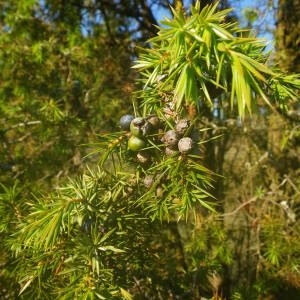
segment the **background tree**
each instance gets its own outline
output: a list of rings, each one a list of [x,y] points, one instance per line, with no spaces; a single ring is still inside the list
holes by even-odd
[[[283,299],[297,298],[295,291],[298,287],[298,281],[299,277],[293,266],[285,264],[279,260],[287,255],[285,247],[293,237],[292,232],[297,232],[297,226],[294,222],[297,218],[297,207],[299,200],[297,191],[299,184],[297,179],[299,170],[298,154],[297,101],[290,105],[287,114],[280,110],[278,104],[277,109],[280,113],[263,109],[259,112],[257,117],[239,124],[234,134],[230,131],[231,135],[226,146],[224,166],[224,172],[225,178],[232,178],[232,180],[225,180],[225,203],[237,203],[244,208],[234,215],[230,214],[226,218],[230,236],[232,241],[234,255],[238,257],[236,266],[231,266],[231,278],[236,286],[249,286],[248,294],[244,294],[244,288],[236,292],[236,297],[241,297],[240,292],[247,299],[256,295],[262,291],[266,293],[282,293],[276,296]],[[261,212],[256,203],[257,195],[263,196],[262,201],[264,207],[268,207],[272,213],[272,218],[267,217],[260,220]],[[257,250],[260,254],[260,244],[269,245],[264,251],[267,255],[267,261],[260,256],[249,255]],[[281,267],[276,268],[269,266],[273,271],[266,276],[265,272],[260,272],[270,263]],[[268,228],[262,237],[260,237],[261,228]],[[283,93],[278,92],[277,97],[288,97]],[[282,228],[289,228],[289,234]],[[269,229],[270,236],[266,233]],[[282,230],[280,235],[277,230]],[[288,71],[294,72],[294,68]],[[281,248],[273,245],[281,245]],[[250,204],[254,201],[254,206]],[[248,250],[252,247],[252,252]]]
[[[299,19],[300,11],[300,2],[297,0],[291,0],[285,1],[280,0],[278,3],[277,31],[276,33],[277,39],[277,45],[276,50],[278,58],[279,63],[281,68],[286,71],[291,71],[299,73],[300,67],[299,47],[299,43],[298,33],[300,29],[300,23]]]

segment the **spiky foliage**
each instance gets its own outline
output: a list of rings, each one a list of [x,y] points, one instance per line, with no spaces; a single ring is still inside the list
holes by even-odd
[[[158,35],[150,40],[153,48],[143,51],[135,67],[140,69],[145,79],[144,94],[149,95],[149,99],[145,98],[145,106],[148,102],[151,109],[153,88],[157,94],[167,95],[174,104],[176,110],[181,111],[185,105],[194,104],[199,110],[202,102],[212,107],[214,97],[218,97],[229,103],[231,108],[237,105],[238,113],[243,119],[246,111],[251,113],[257,102],[258,97],[262,99],[269,105],[276,99],[283,107],[288,99],[297,99],[297,93],[293,87],[300,87],[299,75],[285,75],[268,67],[269,53],[265,53],[266,42],[251,36],[250,32],[240,29],[236,23],[225,22],[225,18],[232,9],[217,11],[219,2],[200,10],[200,1],[191,9],[191,14],[187,19],[181,11],[177,12],[173,10],[174,18],[171,20],[167,18],[161,23],[165,26],[159,29]]]
[[[267,67],[267,55],[263,54],[264,44],[254,38],[244,37],[235,24],[227,24],[224,19],[228,11],[216,11],[217,5],[204,7],[201,11],[198,1],[189,18],[174,10],[174,19],[165,21],[166,28],[161,28],[158,36],[149,41],[153,47],[143,53],[136,67],[142,69],[141,82],[143,89],[138,95],[141,104],[134,111],[146,121],[153,113],[160,119],[160,127],[140,137],[146,146],[139,152],[147,161],[142,163],[136,153],[128,148],[128,139],[141,133],[120,132],[99,136],[99,141],[90,146],[96,149],[91,153],[100,156],[96,170],[90,170],[76,180],[72,180],[52,194],[29,196],[20,216],[15,234],[5,241],[12,262],[19,289],[19,297],[26,299],[129,299],[133,298],[160,299],[180,297],[184,299],[197,299],[209,290],[217,295],[232,259],[228,237],[223,221],[226,216],[234,215],[250,203],[265,198],[259,219],[259,228],[256,232],[257,260],[253,261],[260,275],[267,271],[271,265],[275,268],[281,265],[284,240],[274,234],[282,225],[261,222],[267,211],[280,218],[280,210],[276,210],[277,204],[270,206],[265,192],[229,213],[224,213],[224,203],[219,199],[214,199],[212,187],[216,176],[204,166],[202,144],[213,142],[206,139],[206,133],[212,130],[203,126],[202,120],[195,116],[206,105],[211,105],[213,99],[218,97],[222,100],[229,96],[229,103],[234,108],[236,104],[239,116],[243,118],[247,109],[250,113],[259,98],[269,104],[280,91],[280,100],[285,105],[289,97],[295,97],[299,81],[296,75],[287,77]],[[176,124],[183,118],[189,118],[189,126],[182,135],[193,140],[195,152],[183,153],[172,142],[173,152],[167,153],[168,143],[166,133],[176,130]],[[17,194],[12,190],[5,188],[2,196],[4,205],[1,209],[13,203]],[[291,266],[297,262],[297,240],[289,239],[292,246],[290,250]],[[144,183],[146,176],[152,177],[152,184],[148,186]],[[189,109],[193,106],[197,109],[193,114]],[[266,241],[262,246],[261,239]]]
[[[51,299],[55,298],[66,299],[83,298],[87,299],[98,298],[112,298],[121,294],[118,286],[127,285],[126,281],[132,267],[126,265],[133,259],[139,259],[134,254],[134,250],[140,243],[143,238],[137,231],[150,224],[147,220],[142,219],[138,211],[134,213],[130,212],[126,191],[128,187],[126,175],[111,175],[99,170],[89,172],[76,180],[70,180],[69,184],[49,196],[43,197],[32,205],[27,216],[19,226],[18,238],[13,242],[13,248],[18,258],[17,271],[20,275],[18,279],[21,286],[20,294],[27,299],[33,298]]]

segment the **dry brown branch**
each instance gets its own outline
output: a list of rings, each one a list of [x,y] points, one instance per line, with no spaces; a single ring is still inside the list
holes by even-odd
[[[254,197],[250,199],[242,204],[241,205],[231,212],[222,214],[221,217],[230,216],[235,214],[240,210],[249,204],[256,201],[257,199],[257,197]]]

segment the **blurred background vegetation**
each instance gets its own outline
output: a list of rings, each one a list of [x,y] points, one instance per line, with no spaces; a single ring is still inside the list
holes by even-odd
[[[19,284],[14,276],[14,260],[9,251],[9,239],[14,232],[19,219],[26,215],[25,203],[33,194],[46,193],[66,180],[82,172],[86,164],[94,165],[91,158],[84,159],[90,148],[82,145],[97,141],[97,134],[118,130],[118,120],[124,113],[132,113],[132,103],[135,99],[137,73],[131,67],[138,54],[138,46],[145,46],[148,38],[156,34],[156,26],[163,14],[170,14],[170,4],[176,8],[187,7],[193,1],[135,0],[42,0],[0,0],[0,180],[1,184],[0,223],[0,299],[18,298]],[[176,296],[184,290],[183,273],[188,269],[199,268],[199,261],[203,264],[194,283],[202,280],[201,273],[217,264],[222,270],[203,285],[212,293],[221,286],[227,299],[300,299],[299,203],[300,199],[300,103],[294,103],[285,113],[276,106],[274,111],[261,105],[255,114],[241,121],[228,106],[222,106],[216,101],[213,108],[204,110],[200,117],[204,125],[213,128],[211,135],[223,134],[221,138],[206,145],[204,156],[206,166],[222,176],[215,183],[214,195],[224,203],[224,228],[210,218],[193,234],[197,237],[193,244],[186,238],[188,228],[182,229],[179,224],[171,224],[153,246],[157,252],[175,259],[166,260],[169,265],[164,270],[165,282],[158,282],[158,291],[138,291],[147,299],[197,299],[197,294]],[[232,7],[237,9],[229,18],[238,20],[245,28],[253,28],[260,35],[274,36],[275,43],[271,50],[273,54],[270,63],[287,72],[300,73],[300,0],[259,1],[255,7],[248,1],[220,1],[220,8]],[[226,244],[220,253],[213,253],[213,261],[208,253],[215,240]],[[201,1],[203,6],[215,1]],[[152,277],[154,281],[157,274],[153,272]],[[159,264],[153,268],[159,271]]]

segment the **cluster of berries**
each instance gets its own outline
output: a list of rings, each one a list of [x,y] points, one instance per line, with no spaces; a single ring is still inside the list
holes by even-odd
[[[186,119],[181,119],[175,122],[174,129],[166,130],[167,125],[155,115],[150,115],[143,118],[141,117],[135,117],[132,115],[123,115],[120,120],[120,126],[122,130],[129,131],[128,136],[128,149],[136,153],[137,160],[141,163],[144,164],[150,161],[152,156],[151,154],[151,150],[147,150],[147,140],[153,142],[159,147],[163,147],[166,156],[181,155],[183,156],[187,154],[197,152],[196,142],[198,141],[197,131],[192,128],[190,120]],[[144,186],[149,190],[155,182],[156,188],[155,193],[157,197],[162,197],[163,194],[162,181],[166,179],[160,174],[147,174],[144,179]]]
[[[120,120],[120,125],[121,129],[126,131],[130,131],[131,135],[128,141],[128,148],[132,151],[137,152],[143,149],[146,145],[145,138],[150,135],[155,133],[159,129],[160,125],[160,121],[158,117],[154,115],[151,115],[145,118],[139,117],[135,117],[132,115],[123,115]]]
[[[161,140],[164,144],[166,148],[165,149],[166,156],[171,155],[178,153],[178,151],[182,154],[187,154],[191,152],[193,148],[194,143],[192,138],[187,135],[191,132],[190,121],[186,119],[182,119],[178,121],[177,121],[175,125],[175,129],[173,130],[168,130],[164,135]]]
[[[186,119],[182,119],[176,122],[174,130],[169,130],[163,134],[161,127],[162,123],[160,119],[155,115],[151,115],[145,118],[139,117],[135,117],[132,115],[123,115],[120,120],[120,125],[121,129],[126,131],[130,131],[130,137],[128,141],[128,147],[131,151],[138,152],[146,147],[146,143],[145,139],[150,135],[155,135],[159,136],[162,135],[162,138],[160,140],[165,146],[165,153],[167,156],[175,154],[179,152],[182,154],[186,154],[190,153],[193,148],[194,143],[192,138],[187,135],[191,132],[190,121]],[[137,156],[139,161],[143,162],[143,156],[140,152]]]

